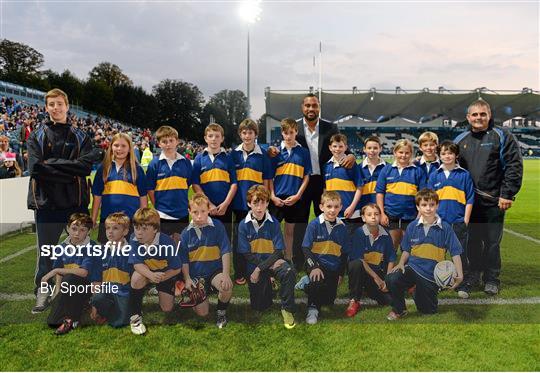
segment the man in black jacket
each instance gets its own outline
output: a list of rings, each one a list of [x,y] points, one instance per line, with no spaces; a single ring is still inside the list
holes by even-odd
[[[62,232],[66,225],[70,215],[76,212],[88,213],[89,195],[89,190],[86,177],[90,175],[93,163],[101,159],[101,151],[92,149],[91,139],[81,130],[72,126],[67,119],[69,107],[67,95],[59,89],[53,89],[46,94],[45,99],[46,110],[49,114],[50,120],[40,126],[29,135],[27,142],[29,159],[28,164],[30,179],[28,197],[28,208],[34,210],[37,233],[38,256],[34,278],[37,301],[31,313],[38,313],[47,309],[50,292],[41,288],[41,278],[52,269],[52,260],[47,256],[42,256],[41,249],[43,245],[57,245]]]
[[[471,216],[469,230],[469,241],[467,247],[467,254],[470,264],[469,283],[474,284],[479,282],[481,272],[483,272],[484,292],[490,295],[498,295],[500,284],[499,275],[501,270],[500,245],[502,238],[505,211],[510,208],[522,184],[523,166],[519,144],[510,131],[505,128],[496,127],[491,120],[491,112],[489,104],[482,100],[477,100],[468,107],[467,119],[470,125],[469,130],[461,134],[454,140],[460,146],[459,164],[470,172],[475,188],[475,199]]]

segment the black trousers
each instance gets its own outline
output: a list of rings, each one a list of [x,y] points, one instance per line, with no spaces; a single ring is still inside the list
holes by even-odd
[[[280,282],[279,294],[281,301],[281,308],[293,313],[296,311],[294,292],[294,288],[296,280],[296,271],[286,262],[279,267],[274,271],[270,269],[261,272],[257,283],[248,282],[250,295],[250,303],[252,308],[259,311],[262,311],[268,308],[272,305],[273,292],[270,277],[274,277]]]
[[[48,317],[47,322],[50,327],[57,327],[62,324],[64,319],[70,319],[74,321],[79,321],[83,310],[92,295],[89,287],[84,287],[89,291],[77,291],[72,294],[60,292],[55,299],[52,306],[51,311]],[[63,276],[62,283],[68,285],[74,285],[76,286],[81,285],[85,286],[91,283],[85,278],[71,274]],[[57,286],[61,286],[61,284],[57,284]]]
[[[464,280],[462,286],[469,285],[470,276],[468,254],[468,227],[463,223],[452,223],[452,228],[458,239],[463,250],[462,254],[460,255],[461,259],[464,276]]]
[[[324,276],[324,279],[315,282],[311,282],[305,285],[304,290],[308,296],[308,306],[315,306],[318,310],[323,305],[333,305],[337,294],[337,290],[339,273],[338,271],[331,271],[321,268]]]
[[[504,218],[505,212],[501,210],[496,206],[487,207],[474,205],[472,212],[469,226],[468,255],[470,270],[472,272],[483,272],[483,279],[484,283],[490,282],[499,285],[500,283],[499,277],[501,269],[500,244],[502,239],[504,223]]]
[[[234,218],[234,221],[232,225],[232,241],[231,245],[233,253],[233,261],[234,275],[234,279],[247,278],[247,263],[245,258],[242,254],[238,253],[238,230],[240,222],[247,216],[248,211],[238,210],[234,210],[233,214]]]
[[[413,298],[419,312],[426,314],[433,314],[437,312],[438,306],[438,301],[437,297],[439,288],[435,283],[427,280],[420,276],[410,266],[405,266],[405,274],[399,270],[386,275],[386,284],[391,296],[391,304],[393,311],[399,314],[406,310],[405,299],[405,291],[415,285],[416,287]]]
[[[369,298],[373,299],[380,305],[388,305],[390,302],[390,295],[380,290],[375,282],[365,269],[361,260],[357,259],[349,262],[348,268],[349,270],[349,288],[350,298],[358,301],[362,298],[364,289],[365,290]],[[383,280],[385,279],[385,275],[383,271],[379,270],[375,270],[376,274]]]

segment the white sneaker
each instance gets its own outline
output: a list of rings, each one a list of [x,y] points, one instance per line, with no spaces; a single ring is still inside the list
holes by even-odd
[[[159,294],[159,293],[156,287],[154,286],[152,286],[148,291],[148,295],[154,296],[158,296]]]
[[[49,304],[49,291],[47,290],[43,292],[42,293],[41,288],[39,288],[36,295],[36,303],[34,307],[32,308],[31,312],[32,314],[36,314],[40,313],[44,311],[48,308]]]
[[[136,315],[132,315],[130,318],[130,325],[132,333],[136,335],[142,335],[146,332],[146,328],[145,326],[142,322],[142,316],[137,314]]]
[[[309,307],[308,310],[306,319],[306,323],[312,325],[316,324],[318,321],[319,311],[314,307]]]

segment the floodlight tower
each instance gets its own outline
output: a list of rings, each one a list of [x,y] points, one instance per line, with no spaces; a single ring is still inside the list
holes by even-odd
[[[260,6],[262,0],[245,0],[241,2],[239,10],[240,17],[246,22],[247,26],[247,98],[248,104],[247,113],[249,118],[251,113],[250,90],[250,25],[253,24],[259,20],[262,10]]]

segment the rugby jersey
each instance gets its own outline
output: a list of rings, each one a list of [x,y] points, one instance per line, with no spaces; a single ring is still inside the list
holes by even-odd
[[[120,244],[120,249],[117,245],[113,250],[113,246],[110,247],[106,257],[102,260],[102,282],[108,282],[118,286],[118,291],[116,294],[123,297],[128,297],[130,292],[130,281],[133,270],[133,265],[129,263],[129,256],[122,255],[124,250],[124,246],[130,247],[125,249],[131,256],[131,248],[128,243],[125,241]]]
[[[147,173],[148,190],[154,190],[155,202],[154,208],[157,210],[161,218],[173,220],[178,220],[188,215],[188,189],[192,182],[192,166],[190,161],[178,153],[176,153],[176,160],[168,160],[162,151],[159,157],[155,157],[148,166]]]
[[[77,249],[73,254],[75,255],[69,255],[73,249],[70,249],[68,253],[64,252],[63,255],[53,261],[53,268],[60,268],[73,269],[82,268],[88,271],[86,278],[89,282],[97,282],[101,281],[101,256],[89,256],[88,254],[87,245],[93,246],[98,244],[88,237],[79,245],[72,245],[69,236],[60,244],[64,247],[71,245]],[[80,246],[81,248],[80,252],[82,255],[77,255],[80,251],[76,248]]]
[[[137,164],[136,169],[136,183],[133,183],[132,175],[129,169],[125,168],[125,163],[118,170],[114,161],[113,161],[105,183],[103,181],[103,166],[101,163],[97,169],[92,187],[92,194],[96,196],[101,196],[101,208],[100,219],[102,222],[112,213],[119,212],[123,212],[131,219],[136,211],[140,206],[140,198],[147,195],[146,177],[143,168]]]
[[[253,253],[260,262],[264,261],[277,250],[284,250],[285,246],[280,224],[278,220],[267,211],[263,223],[259,226],[257,220],[252,216],[252,212],[248,213],[245,219],[240,222],[238,230],[238,253],[242,254]],[[248,261],[248,273],[252,273],[256,266],[252,263]]]
[[[341,195],[342,208],[339,214],[340,217],[343,217],[345,209],[347,209],[353,201],[357,188],[363,186],[359,166],[355,163],[351,169],[343,168],[333,156],[324,166],[325,189],[328,191],[336,191]],[[358,203],[355,208],[355,213],[348,218],[356,218],[360,216]]]
[[[377,180],[375,192],[384,194],[384,209],[386,214],[393,217],[409,220],[415,219],[417,215],[417,211],[415,201],[415,196],[417,192],[426,186],[425,174],[421,169],[412,164],[402,169],[400,174],[396,161],[391,165],[385,166],[381,171]]]
[[[149,245],[141,245],[133,234],[130,241],[131,253],[128,263],[133,265],[140,264],[144,264],[153,272],[165,272],[169,270],[181,269],[182,262],[177,249],[177,245],[171,237],[163,233],[157,232],[152,243]]]
[[[436,191],[439,197],[439,204],[437,212],[443,220],[451,224],[464,222],[465,206],[474,203],[474,187],[472,179],[469,172],[458,165],[451,171],[447,171],[443,164],[429,177],[428,187]],[[448,172],[448,177],[445,173]]]
[[[463,250],[451,226],[445,222],[437,215],[436,221],[430,226],[426,234],[423,218],[415,219],[406,229],[401,245],[401,250],[411,253],[407,263],[417,274],[434,283],[434,278],[433,274],[435,266],[438,262],[445,260],[445,256],[447,251],[453,256],[461,254]]]
[[[236,210],[245,211],[249,210],[246,199],[247,192],[252,185],[262,185],[264,180],[268,180],[273,178],[270,159],[266,153],[262,151],[261,147],[256,143],[253,151],[249,154],[243,150],[241,143],[231,154],[235,165],[238,189],[233,201],[233,209]]]
[[[376,194],[375,190],[377,182],[377,179],[381,171],[387,164],[382,158],[371,174],[369,167],[368,160],[369,159],[365,158],[362,163],[360,167],[360,173],[362,180],[362,195],[359,204],[359,209],[368,204],[369,203],[376,203]]]
[[[352,244],[354,248],[358,248],[360,252],[360,256],[372,269],[386,273],[388,263],[396,261],[396,253],[393,247],[393,243],[391,238],[387,231],[381,226],[378,227],[379,234],[375,239],[370,232],[368,227],[366,224],[356,230],[353,236]]]
[[[203,152],[195,157],[193,168],[193,174],[192,183],[200,186],[204,193],[214,205],[218,206],[225,200],[232,184],[236,184],[237,182],[235,165],[230,155],[227,154],[223,147],[218,154],[211,154],[207,147]]]
[[[345,255],[349,256],[351,253],[350,240],[345,223],[338,217],[336,223],[333,227],[324,218],[324,214],[321,214],[310,222],[307,227],[305,235],[302,243],[302,247],[308,248],[314,255],[320,266],[324,269],[332,271],[338,271],[341,261],[341,256]]]
[[[202,227],[198,227],[191,223],[182,231],[180,242],[180,253],[183,263],[189,263],[189,272],[191,278],[207,278],[216,272],[223,270],[222,261],[222,256],[231,252],[230,243],[224,226],[219,220],[208,217],[207,224]]]
[[[282,140],[280,153],[271,160],[274,172],[274,195],[281,197],[287,197],[295,195],[301,187],[303,180],[303,178],[311,173],[311,162],[309,152],[307,149],[302,147],[298,142],[289,150],[286,147],[284,142]]]
[[[442,163],[438,157],[435,161],[430,162],[426,161],[426,160],[423,154],[420,159],[414,161],[415,165],[418,167],[424,172],[425,176],[425,177],[426,184],[432,174],[440,167]]]

